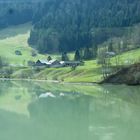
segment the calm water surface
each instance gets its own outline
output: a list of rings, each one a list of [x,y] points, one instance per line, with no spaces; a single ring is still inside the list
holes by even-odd
[[[51,84],[47,83],[39,82],[0,81],[0,140],[140,140],[140,87],[115,86],[110,85],[98,86],[83,86]]]

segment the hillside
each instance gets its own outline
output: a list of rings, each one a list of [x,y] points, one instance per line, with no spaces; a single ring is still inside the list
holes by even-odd
[[[111,37],[115,37],[117,34],[120,37],[125,34],[119,30],[120,26],[122,28],[129,27],[140,22],[140,15],[139,17],[140,9],[140,0],[124,0],[126,1],[118,0],[85,0],[87,1],[81,0],[47,0],[38,10],[33,19],[34,28],[32,30],[28,41],[31,46],[37,49],[40,53],[44,53],[69,52],[88,47],[96,47],[106,41]],[[114,28],[116,28],[114,35]],[[105,30],[106,27],[109,30]]]
[[[32,20],[33,15],[34,11],[33,13],[34,10],[33,10],[36,6],[36,4],[29,5],[29,3],[27,3],[27,0],[25,1],[17,0],[19,1],[15,0],[1,0],[0,3],[0,29],[3,28],[8,27],[12,25],[16,25],[23,24]]]
[[[0,30],[0,56],[10,64],[23,65],[27,65],[27,61],[31,60],[35,60],[34,61],[40,58],[43,58],[44,56],[39,54],[38,53],[36,57],[32,57],[31,53],[33,49],[28,46],[27,40],[29,36],[30,32],[30,30],[32,27],[30,23],[26,23],[26,24],[15,26],[13,26],[3,29]],[[16,49],[22,53],[20,56],[15,54]]]

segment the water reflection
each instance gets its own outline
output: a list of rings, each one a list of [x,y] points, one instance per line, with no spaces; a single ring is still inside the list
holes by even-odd
[[[71,86],[68,90],[68,86],[64,85],[60,85],[39,83],[15,82],[9,83],[5,82],[6,85],[4,87],[4,83],[0,83],[1,90],[0,91],[0,140],[9,140],[13,139],[18,140],[71,140],[113,140],[139,140],[140,122],[140,104],[140,100],[139,87],[115,86],[110,85],[98,86],[87,86],[83,91],[82,87]],[[12,107],[17,109],[9,109],[6,107],[9,103]],[[28,111],[29,115],[21,112]],[[2,88],[8,86],[8,88]]]

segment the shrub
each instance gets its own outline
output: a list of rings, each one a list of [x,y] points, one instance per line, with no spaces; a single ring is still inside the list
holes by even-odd
[[[16,55],[22,55],[21,51],[17,50],[15,52]]]
[[[35,62],[33,61],[29,61],[27,62],[29,67],[30,66],[32,66],[30,67],[35,66]]]
[[[37,52],[34,50],[31,51],[31,56],[34,57],[36,57],[37,56]]]
[[[2,58],[0,55],[0,68],[4,67],[2,66],[7,66],[8,64],[5,58]]]

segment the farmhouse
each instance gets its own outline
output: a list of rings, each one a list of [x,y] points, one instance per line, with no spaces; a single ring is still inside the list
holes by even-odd
[[[107,55],[105,56],[112,57],[116,56],[116,53],[114,52],[106,52],[105,54]]]
[[[50,60],[49,63],[48,67],[49,66],[51,68],[56,68],[63,67],[63,65],[57,60]]]
[[[67,67],[79,66],[85,64],[83,62],[79,61],[64,61],[64,66]]]
[[[43,66],[50,68],[54,68],[61,67],[64,65],[62,64],[57,60],[49,60],[51,61],[45,60],[38,60],[35,65],[35,66],[40,67],[45,67]]]
[[[35,65],[35,66],[40,67],[56,68],[65,67],[70,67],[77,66],[85,64],[84,63],[80,61],[65,61],[51,60],[50,61],[46,60],[38,60]]]
[[[48,61],[46,60],[37,60],[37,63],[36,61],[35,66],[41,67],[42,66],[47,66],[48,65]]]

